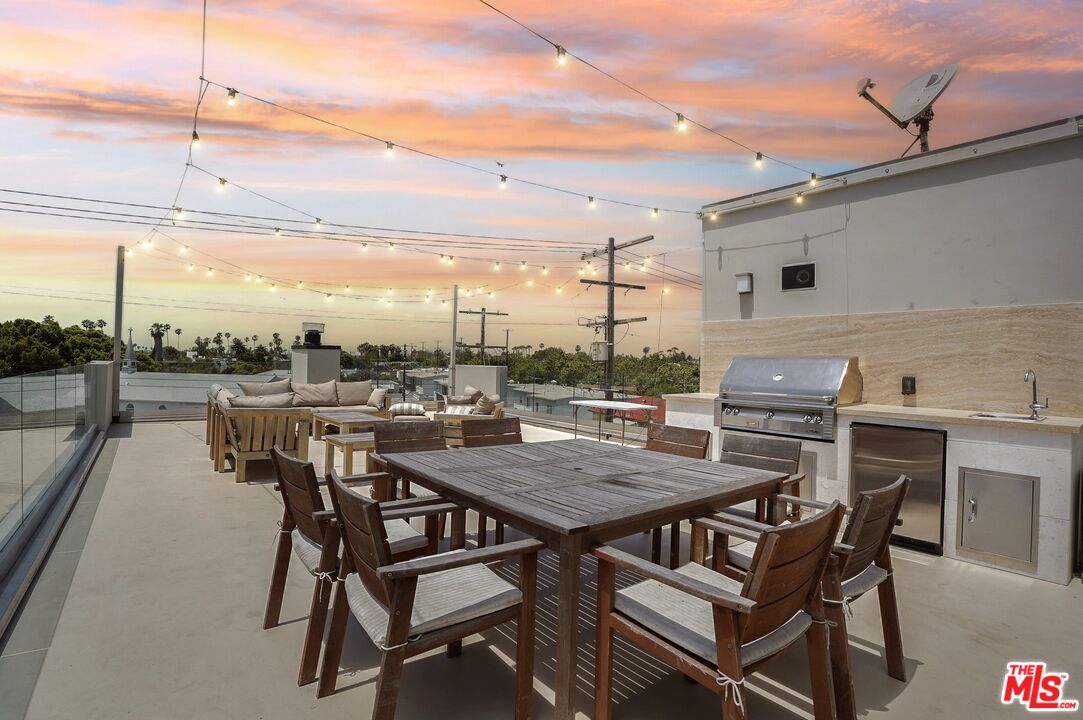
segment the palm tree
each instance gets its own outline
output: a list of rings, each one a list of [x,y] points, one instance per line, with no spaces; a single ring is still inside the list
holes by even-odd
[[[104,319],[100,319],[96,321],[96,327],[99,329],[103,329],[106,327],[107,323]]]
[[[578,345],[575,345],[575,351],[576,353],[580,353],[582,351],[582,347],[580,344],[576,344]]]
[[[168,324],[163,325],[163,328],[162,328],[165,332],[165,338],[166,344],[168,347],[169,336],[168,334],[171,329],[171,324],[166,323]]]
[[[95,324],[93,320],[85,319],[81,321],[81,326],[85,329],[90,330],[95,328]]]
[[[649,346],[645,346],[642,350],[644,357],[648,356],[650,352],[650,348]]]
[[[175,328],[173,332],[177,335],[177,348],[179,351],[180,347],[180,337],[182,334],[182,329],[178,327],[179,328]]]
[[[156,322],[150,326],[150,333],[153,339],[153,343],[152,357],[156,360],[161,361],[163,357],[162,339],[166,332],[165,327],[162,323]]]

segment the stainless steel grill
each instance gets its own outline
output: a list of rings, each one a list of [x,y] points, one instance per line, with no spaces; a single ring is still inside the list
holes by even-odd
[[[835,410],[837,406],[860,402],[863,382],[856,357],[739,357],[732,360],[723,377],[715,404],[715,423],[718,427],[833,442],[835,435]]]

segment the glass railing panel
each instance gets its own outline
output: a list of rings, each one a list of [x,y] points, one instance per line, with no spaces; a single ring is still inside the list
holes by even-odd
[[[222,361],[197,366],[192,364],[172,367],[156,365],[138,365],[122,368],[120,375],[119,396],[119,411],[122,419],[133,420],[167,417],[195,417],[205,412],[208,390],[216,383],[236,394],[242,394],[238,382],[269,382],[290,377],[290,369],[275,368],[270,364],[255,367],[250,363],[231,363]],[[191,373],[186,370],[200,370]]]
[[[4,545],[8,537],[16,530],[22,519],[23,465],[22,436],[22,377],[9,377],[0,379],[0,548]]]
[[[33,505],[34,501],[49,485],[55,476],[57,465],[57,410],[56,371],[50,370],[23,376],[21,397],[23,422],[21,450],[22,464],[22,502],[25,514]]]
[[[56,370],[56,421],[57,467],[61,468],[71,457],[79,442],[88,430],[87,423],[86,391],[84,365]]]

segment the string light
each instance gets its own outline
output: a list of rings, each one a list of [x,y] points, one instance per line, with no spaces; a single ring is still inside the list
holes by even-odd
[[[386,141],[386,153],[389,157],[393,154],[394,148],[394,143],[390,141]]]
[[[173,215],[176,220],[182,218],[184,213],[183,208],[179,207],[173,207]]]
[[[387,247],[388,251],[394,251],[395,249],[395,245],[393,242],[389,242]]]
[[[194,264],[190,263],[189,263],[187,268],[189,272],[193,272],[195,268]]]
[[[541,271],[542,275],[548,275],[548,269],[546,266],[542,266],[542,267]]]
[[[528,279],[526,283],[528,287],[532,287],[534,285],[534,281],[532,279]]]
[[[256,280],[257,284],[262,284],[263,282],[263,277],[261,276],[257,276]]]
[[[658,208],[654,208],[652,211],[652,218],[657,218],[659,214],[659,212]]]
[[[500,175],[500,182],[499,187],[502,189],[506,189],[508,179],[507,175]]]
[[[147,250],[151,249],[152,245],[152,240],[150,237],[146,237],[141,241],[141,245],[143,249]]]
[[[360,248],[362,252],[368,252],[368,244],[366,243],[361,243],[361,248]]]
[[[519,267],[520,271],[524,271],[527,269],[527,265],[526,261],[522,261]]]
[[[676,127],[677,131],[681,132],[685,132],[687,129],[687,125],[686,120],[682,113],[676,113]]]
[[[193,148],[199,147],[200,143],[200,138],[198,132],[193,129],[191,137],[191,144]]]
[[[330,303],[333,299],[333,295],[329,293],[325,295],[325,301]]]
[[[212,277],[214,274],[214,270],[212,267],[208,267],[206,273],[208,277]]]
[[[277,227],[274,228],[274,233],[276,236],[280,236],[281,234],[281,229]]]
[[[624,268],[629,271],[632,270],[632,266],[631,262],[626,262]]]
[[[274,292],[276,292],[276,287],[274,284],[270,284],[268,290],[273,293]]]
[[[234,88],[227,88],[227,104],[231,107],[236,105],[237,94],[237,90]]]
[[[592,196],[588,196],[588,207],[593,209],[595,206],[595,198]]]
[[[816,187],[817,183],[817,177],[816,173],[811,173],[810,175],[809,186],[812,187]]]
[[[351,291],[350,285],[346,284],[344,288],[344,292],[348,295]]]
[[[585,275],[586,270],[582,267],[581,266],[578,270],[578,274],[581,276]]]
[[[795,197],[795,203],[800,204],[802,204],[804,200],[803,197],[803,192],[798,192]]]
[[[298,289],[303,289],[304,285],[303,281],[298,281],[297,286]]]
[[[439,262],[442,264],[446,263],[446,256],[442,254],[439,257]]]
[[[648,256],[644,261],[644,265],[648,265],[652,262],[653,258],[652,256]]]
[[[389,287],[390,288],[387,288],[386,294],[389,296],[393,294],[393,289]]]
[[[180,255],[187,255],[190,249],[188,245],[182,245],[178,251]]]
[[[567,62],[567,51],[561,45],[555,46],[556,52],[556,60],[557,64],[561,66],[565,66]]]
[[[247,282],[251,281],[252,277],[250,273],[245,273],[243,280]]]
[[[763,168],[763,152],[756,152],[755,161],[754,163],[756,168]]]
[[[442,300],[441,302],[441,306],[445,308],[446,308],[447,304],[447,302],[446,300]]]
[[[314,224],[316,228],[320,228],[322,226],[322,222],[321,218],[317,217],[315,220]]]
[[[713,220],[717,220],[718,218],[718,212],[716,211],[711,213],[711,219]]]
[[[448,256],[447,261],[448,266],[454,265],[454,257],[452,256]]]
[[[488,294],[488,298],[492,299],[495,298],[495,292],[489,292]]]
[[[493,270],[496,271],[500,271],[501,267],[501,265],[499,261],[494,262]]]
[[[558,294],[562,294],[563,290],[563,288],[562,286],[558,286],[556,289],[556,293]]]
[[[668,287],[664,287],[663,290],[663,294],[669,294],[670,292],[670,288]]]
[[[218,184],[216,188],[218,192],[222,192],[225,190],[227,182],[224,178],[218,178]]]

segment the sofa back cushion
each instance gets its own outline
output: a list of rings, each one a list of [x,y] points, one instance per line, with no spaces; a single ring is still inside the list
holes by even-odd
[[[367,403],[368,405],[378,409],[382,409],[385,403],[387,394],[387,388],[377,388],[372,391]]]
[[[469,398],[469,402],[476,403],[484,395],[483,391],[466,384],[463,390],[463,393],[465,397]]]
[[[475,402],[474,414],[485,415],[492,415],[496,407],[501,401],[500,395],[483,395]]]
[[[282,380],[271,380],[263,382],[238,382],[241,391],[244,396],[275,395],[291,392],[291,382],[289,378]]]
[[[242,396],[235,396],[230,399],[230,406],[234,408],[291,408],[294,394],[288,392],[270,395]]]
[[[364,381],[360,382],[336,382],[336,388],[338,400],[338,404],[342,406],[349,406],[364,405],[368,403],[369,399],[373,392],[372,381]]]
[[[294,391],[292,405],[296,407],[339,406],[335,380],[324,383],[296,383],[291,386]]]

